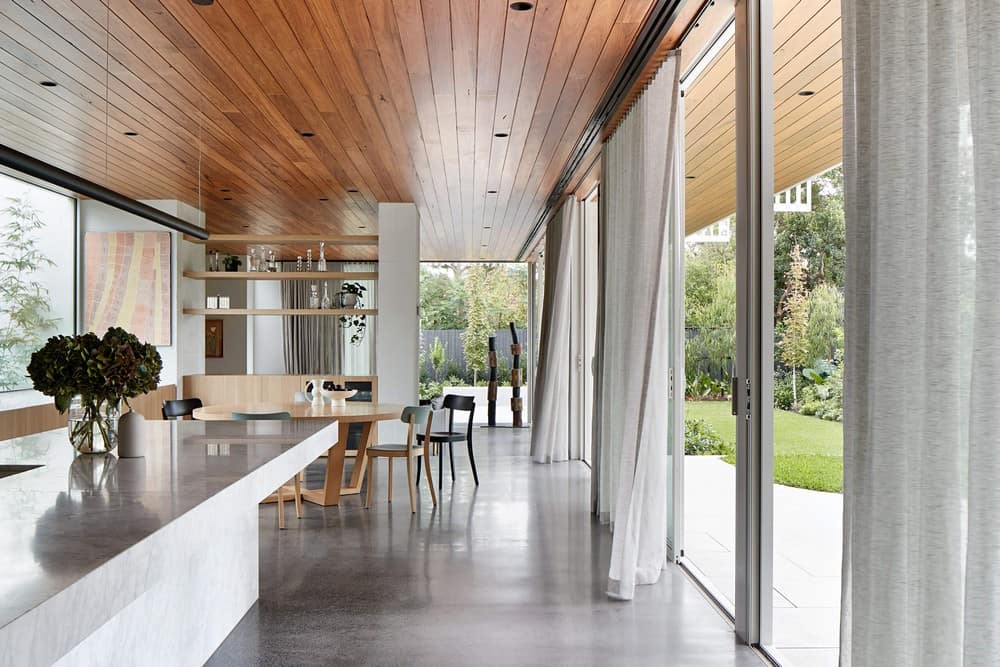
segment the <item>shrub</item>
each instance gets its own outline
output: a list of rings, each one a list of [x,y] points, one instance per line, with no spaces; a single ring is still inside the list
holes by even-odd
[[[792,409],[793,403],[793,390],[791,381],[787,373],[776,378],[774,386],[774,406],[780,409],[787,410]]]
[[[726,455],[732,447],[720,437],[712,425],[703,419],[685,419],[685,455]]]
[[[444,385],[439,382],[430,381],[428,382],[420,382],[419,387],[419,397],[422,399],[431,399],[437,396],[443,395],[443,391]]]

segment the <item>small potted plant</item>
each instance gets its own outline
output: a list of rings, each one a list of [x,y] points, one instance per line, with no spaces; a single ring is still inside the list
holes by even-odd
[[[51,337],[42,348],[33,353],[27,370],[36,390],[52,398],[59,413],[69,413],[68,423],[70,442],[78,452],[85,454],[105,453],[113,450],[118,444],[118,419],[120,403],[157,388],[163,360],[154,346],[141,342],[137,337],[121,328],[113,326],[100,338],[94,333]]]
[[[362,297],[367,288],[357,282],[344,282],[341,286],[339,294],[339,303],[341,308],[358,308],[363,306]]]
[[[224,267],[226,272],[237,272],[243,261],[238,256],[230,254],[227,254],[223,260]]]

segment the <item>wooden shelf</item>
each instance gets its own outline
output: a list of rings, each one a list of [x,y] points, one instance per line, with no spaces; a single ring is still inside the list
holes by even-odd
[[[237,243],[251,245],[260,245],[317,244],[322,242],[329,246],[377,246],[379,237],[375,235],[348,235],[344,236],[332,235],[264,235],[240,234],[210,234],[208,240],[202,240],[191,237],[184,237],[195,243],[210,244]]]
[[[280,281],[297,280],[378,280],[378,272],[337,272],[333,271],[321,272],[248,272],[244,271],[232,272],[219,271],[215,272],[184,271],[183,276],[187,278],[206,280],[276,280]]]
[[[235,308],[225,309],[217,308],[213,309],[203,308],[185,308],[181,311],[186,315],[217,315],[221,316],[229,315],[266,316],[290,316],[319,315],[323,316],[360,315],[374,316],[378,313],[377,309],[257,309]]]

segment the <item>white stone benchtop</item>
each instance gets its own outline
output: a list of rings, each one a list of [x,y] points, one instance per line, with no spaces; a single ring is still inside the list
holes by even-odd
[[[225,596],[233,598],[232,616],[202,637],[182,636],[170,663],[187,664],[206,659],[257,596],[257,503],[337,441],[337,422],[299,421],[147,422],[147,457],[121,460],[114,456],[75,456],[64,428],[0,442],[0,465],[38,465],[42,467],[0,478],[0,664],[48,664],[74,651],[80,654],[66,664],[87,663],[99,655],[78,646],[105,626],[117,636],[116,645],[130,642],[110,621],[127,609],[141,618],[140,597],[150,606],[191,603],[191,609],[176,609],[178,615],[205,613],[204,603],[212,603],[218,616],[227,616]],[[172,577],[183,579],[217,559],[234,560],[233,573],[219,573],[221,563],[215,562],[207,582],[218,581],[219,589],[201,601],[197,588],[177,598],[189,583],[166,581]],[[142,659],[142,653],[115,646],[117,659]],[[160,628],[137,628],[147,633],[170,632],[166,618]],[[157,650],[171,651],[174,644],[166,643]],[[197,646],[190,655],[184,642]],[[190,561],[174,569],[177,559]]]

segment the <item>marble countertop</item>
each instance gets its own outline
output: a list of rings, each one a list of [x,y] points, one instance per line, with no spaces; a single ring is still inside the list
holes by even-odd
[[[119,459],[114,456],[75,456],[64,428],[0,442],[0,465],[41,465],[37,468],[0,479],[0,628],[21,616],[196,506],[322,430],[330,429],[330,443],[336,440],[337,424],[310,420],[285,421],[147,422],[147,456],[139,459]]]

